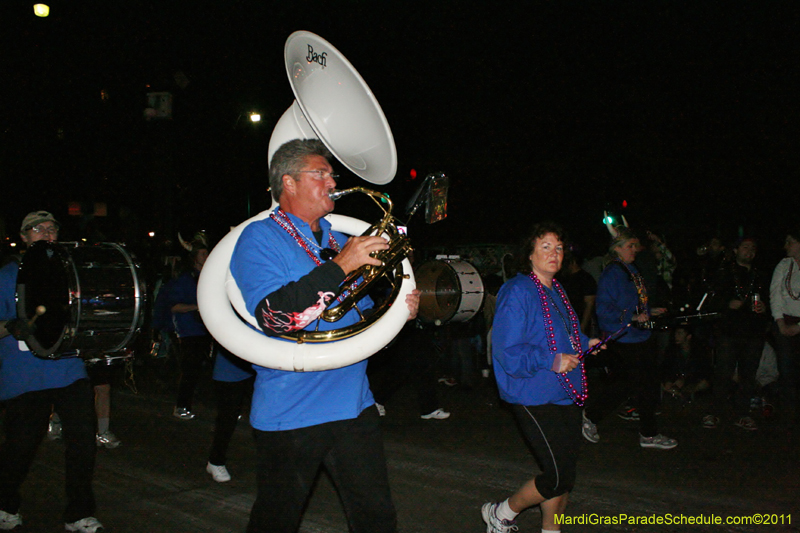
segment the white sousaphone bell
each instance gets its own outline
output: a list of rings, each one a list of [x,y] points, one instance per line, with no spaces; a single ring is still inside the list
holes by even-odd
[[[296,99],[275,126],[269,145],[269,159],[283,143],[299,138],[319,138],[340,162],[357,175],[370,183],[382,185],[390,182],[396,173],[397,157],[393,136],[382,110],[366,83],[342,54],[328,42],[313,33],[301,31],[291,34],[285,44],[284,57],[287,74]],[[343,367],[363,360],[381,349],[399,333],[410,315],[404,300],[415,287],[413,271],[407,258],[401,262],[404,277],[394,304],[373,324],[354,336],[333,342],[294,342],[268,337],[259,331],[256,320],[247,310],[242,296],[229,270],[234,247],[242,231],[249,223],[267,218],[277,205],[274,199],[271,208],[249,219],[233,229],[216,246],[205,263],[198,284],[198,306],[206,326],[213,337],[232,353],[252,363],[269,368],[292,371],[316,371]],[[325,217],[332,223],[332,229],[350,235],[360,235],[370,227],[368,223],[349,217],[332,214]]]

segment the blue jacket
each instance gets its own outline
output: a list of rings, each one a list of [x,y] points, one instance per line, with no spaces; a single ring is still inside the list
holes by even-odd
[[[599,325],[602,331],[609,334],[618,330],[624,325],[630,323],[636,311],[639,300],[636,287],[625,269],[615,262],[611,262],[603,271],[598,281],[598,287],[596,301],[596,307]],[[650,338],[652,331],[637,328],[632,325],[616,341],[623,343],[636,343],[643,342]],[[627,266],[636,274],[638,271],[632,263]],[[648,314],[650,309],[648,304],[647,308]]]
[[[544,317],[536,285],[527,275],[519,274],[502,286],[498,294],[492,334],[492,351],[496,379],[501,398],[509,403],[523,405],[538,405],[549,404],[568,405],[574,402],[559,381],[557,375],[552,369],[555,357],[548,344],[544,324]],[[575,354],[566,329],[557,312],[553,309],[552,316],[556,345],[556,353]],[[580,365],[566,375],[578,392],[582,392]],[[569,317],[557,291],[545,288],[564,316]],[[582,351],[588,348],[588,337],[580,333]]]
[[[197,274],[193,272],[185,272],[162,288],[167,309],[171,309],[174,305],[179,304],[197,305]],[[183,313],[172,313],[172,318],[176,334],[180,337],[195,337],[208,335],[208,331],[202,321],[199,312],[197,310]]]
[[[7,400],[28,392],[65,387],[80,379],[88,377],[83,360],[77,357],[69,357],[53,360],[36,357],[27,347],[21,351],[19,341],[9,334],[0,340],[0,400]],[[15,261],[0,269],[0,320],[4,321],[17,318],[15,295],[18,265]]]
[[[251,410],[251,427],[264,431],[290,430],[340,420],[354,419],[365,409],[373,405],[374,401],[366,375],[367,360],[339,369],[311,372],[295,372],[271,369],[255,365],[256,377]],[[266,296],[291,282],[295,282],[318,267],[299,244],[271,218],[250,223],[242,232],[233,253],[230,270],[243,296],[248,312],[255,314],[256,308]],[[338,329],[359,321],[357,312],[352,310],[336,323],[321,322],[320,330]],[[289,218],[304,235],[311,236],[312,232],[308,224],[289,213]],[[320,219],[324,242],[328,242],[331,225],[326,219]],[[347,239],[345,235],[333,232],[337,242],[343,245]],[[314,329],[314,321],[305,329]],[[368,307],[372,303],[363,301]]]

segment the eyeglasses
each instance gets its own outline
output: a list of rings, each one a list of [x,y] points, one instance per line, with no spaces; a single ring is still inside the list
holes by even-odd
[[[324,180],[329,177],[334,180],[336,180],[339,178],[339,174],[322,170],[301,170],[297,173],[311,173],[316,174],[315,179],[320,180]]]
[[[28,228],[38,235],[58,235],[60,229],[56,226],[49,226],[49,227],[38,225],[30,228]]]

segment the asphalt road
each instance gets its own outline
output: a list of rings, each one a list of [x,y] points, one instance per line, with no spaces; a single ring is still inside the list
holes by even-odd
[[[680,446],[670,451],[640,449],[636,424],[610,415],[598,424],[601,440],[597,445],[585,442],[578,468],[578,480],[566,516],[595,523],[563,526],[563,531],[603,531],[673,532],[682,531],[777,532],[800,531],[800,488],[798,484],[798,430],[787,429],[779,417],[759,421],[759,431],[746,432],[725,421],[713,431],[701,427],[704,399],[685,405],[666,400],[660,418],[660,431],[679,440]],[[197,419],[185,421],[172,418],[173,398],[171,372],[148,365],[134,367],[134,385],[123,383],[123,368],[119,369],[113,393],[112,429],[124,443],[119,449],[98,449],[95,487],[98,503],[97,517],[114,533],[243,532],[255,493],[254,452],[247,420],[241,421],[230,448],[228,466],[233,478],[230,483],[216,484],[204,470],[213,430],[214,409],[210,381],[202,383],[196,402]],[[449,420],[422,420],[417,416],[412,389],[403,388],[386,404],[385,443],[394,498],[402,533],[460,533],[485,531],[479,508],[486,501],[504,499],[538,470],[509,413],[501,404],[490,378],[471,388],[438,386],[442,406],[453,413]],[[23,532],[64,531],[60,520],[63,503],[63,443],[45,440],[23,488]],[[305,533],[346,533],[347,526],[333,487],[323,473],[306,510],[301,530]],[[688,525],[686,520],[716,516],[723,520],[759,520],[757,512],[779,523],[775,525]],[[539,509],[530,509],[518,517],[520,532],[540,532]],[[660,524],[631,523],[630,519],[671,521]]]

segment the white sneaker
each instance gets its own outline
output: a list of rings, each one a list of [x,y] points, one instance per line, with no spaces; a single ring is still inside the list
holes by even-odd
[[[109,449],[113,449],[119,447],[122,443],[110,430],[105,432],[96,434],[96,445],[99,447],[104,447]]]
[[[421,415],[421,418],[427,420],[434,419],[441,420],[446,419],[450,417],[451,413],[447,412],[440,408],[439,408],[434,411],[425,415]]]
[[[209,462],[207,465],[206,470],[212,477],[216,482],[221,483],[230,481],[231,477],[229,473],[224,465],[214,465]]]
[[[717,427],[720,423],[720,419],[714,415],[708,414],[703,417],[702,422],[703,427],[707,429],[713,429]]]
[[[652,437],[645,437],[640,435],[640,446],[643,448],[649,448],[667,450],[674,448],[678,445],[677,440],[659,434]]]
[[[382,417],[386,416],[386,411],[384,405],[380,404],[376,402],[375,405],[378,411],[380,416]]]
[[[496,511],[499,504],[490,502],[483,505],[481,511],[482,517],[487,526],[486,533],[509,533],[513,531],[519,531],[515,521],[511,520],[499,519],[496,515]]]
[[[48,424],[47,439],[51,441],[63,438],[62,437],[62,426],[57,416],[53,414]]]
[[[582,417],[582,433],[585,439],[592,443],[599,443],[600,437],[596,425],[587,417],[584,410]]]
[[[11,514],[7,512],[0,510],[0,530],[11,530],[17,527],[22,525],[22,521],[21,517],[19,513],[15,514]]]
[[[195,414],[188,409],[184,407],[175,407],[173,411],[173,416],[180,419],[186,420],[190,420],[195,418]]]
[[[94,517],[87,517],[72,523],[65,523],[65,527],[66,531],[82,533],[100,533],[104,531],[103,525]]]

